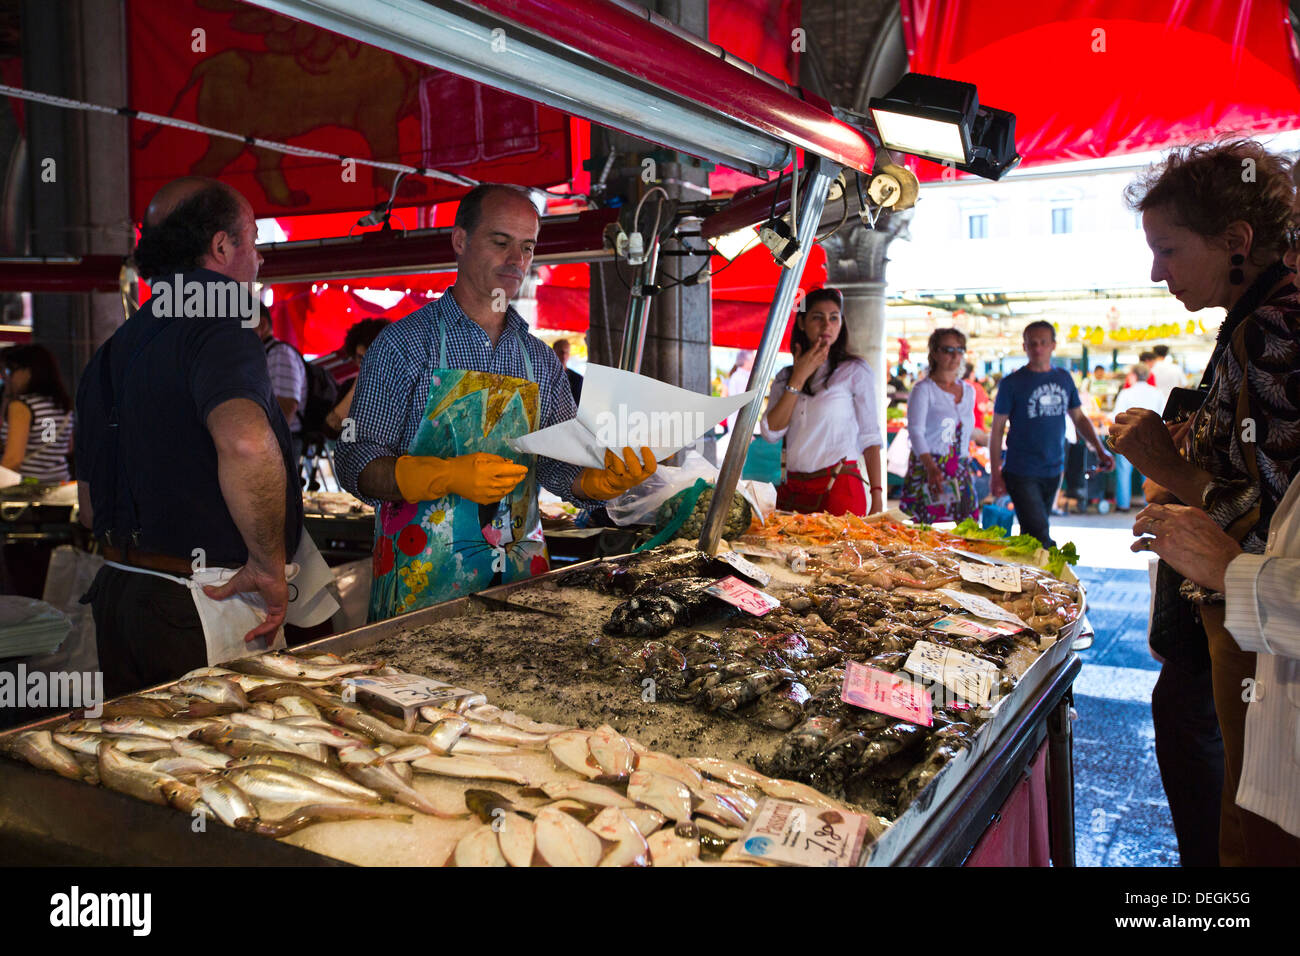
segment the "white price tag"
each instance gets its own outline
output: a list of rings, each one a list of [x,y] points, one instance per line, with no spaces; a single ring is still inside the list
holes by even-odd
[[[946,589],[939,589],[939,593],[947,597],[964,609],[978,617],[993,620],[1002,620],[1009,621],[1024,629],[1031,629],[1027,624],[1012,612],[1007,611],[985,598],[955,590]]]
[[[968,701],[984,704],[989,701],[994,685],[998,678],[998,669],[990,662],[958,650],[923,641],[917,641],[903,668],[916,676],[937,682]]]
[[[717,558],[730,566],[741,574],[757,582],[762,586],[769,584],[771,579],[771,574],[746,559],[735,551],[718,553]]]
[[[376,703],[389,705],[405,712],[427,704],[452,709],[449,705],[467,698],[472,705],[487,703],[487,698],[483,694],[417,675],[407,674],[392,675],[370,675],[345,679],[342,683],[355,687],[355,695],[369,698]]]
[[[959,566],[960,575],[964,580],[985,585],[997,591],[1010,592],[1022,592],[1021,568],[1013,565],[992,565],[961,562]]]
[[[755,859],[801,866],[828,867],[848,867],[856,865],[863,845],[869,833],[867,817],[788,801],[765,797],[760,800],[739,842],[743,853]]]
[[[946,617],[927,625],[928,629],[974,638],[982,643],[1000,637],[1013,635],[1019,631],[1018,627],[1008,622],[989,623],[960,617]]]
[[[755,616],[761,616],[780,606],[780,601],[734,576],[728,576],[703,589],[707,592],[734,606]]]

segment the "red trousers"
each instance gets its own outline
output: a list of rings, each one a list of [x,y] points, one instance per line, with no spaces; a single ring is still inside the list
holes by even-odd
[[[806,513],[824,512],[834,515],[842,515],[849,512],[866,517],[868,506],[865,486],[860,474],[856,460],[847,460],[841,464],[841,472],[832,478],[829,474],[808,478],[797,478],[790,475],[777,489],[777,507],[782,510]]]

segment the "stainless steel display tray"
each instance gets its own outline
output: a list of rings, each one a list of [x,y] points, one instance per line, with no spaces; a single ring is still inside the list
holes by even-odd
[[[340,861],[288,844],[218,826],[209,828],[200,841],[193,838],[188,815],[0,758],[0,860],[18,853],[28,863],[42,862],[35,855],[45,846],[49,862],[118,865],[340,865]],[[1033,732],[1045,695],[1068,674],[1073,657],[1071,646],[1082,622],[1083,614],[1027,670],[1011,693],[1003,699],[993,717],[980,728],[972,748],[952,759],[865,856],[864,865],[885,866],[910,861],[924,844],[927,856],[949,839],[961,839],[952,822],[961,810],[962,790],[970,791],[973,778],[990,774],[1005,754],[1024,742],[1021,738]],[[295,647],[294,653],[347,653],[430,623],[482,611],[470,595]],[[574,571],[588,563],[563,568],[539,577],[486,590],[483,594],[500,597]],[[0,738],[25,730],[47,728],[69,719],[66,713],[0,733]],[[473,688],[473,674],[465,674],[462,683]]]

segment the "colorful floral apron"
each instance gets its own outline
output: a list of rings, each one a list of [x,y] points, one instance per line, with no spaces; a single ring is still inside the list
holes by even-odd
[[[383,502],[377,513],[369,621],[377,621],[550,570],[538,509],[535,455],[522,456],[509,447],[508,440],[536,430],[539,417],[539,389],[522,335],[518,335],[528,379],[447,367],[445,331],[440,322],[437,335],[441,341],[438,366],[430,370],[430,389],[424,415],[408,454],[449,458],[479,452],[495,454],[529,466],[528,474],[503,501],[483,506],[452,493],[431,502]]]

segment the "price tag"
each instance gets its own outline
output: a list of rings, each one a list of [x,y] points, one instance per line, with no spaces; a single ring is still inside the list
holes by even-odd
[[[783,557],[781,553],[775,550],[743,542],[738,542],[733,544],[733,550],[738,553],[754,557],[763,557],[781,560]]]
[[[997,591],[1010,592],[1022,592],[1021,568],[1013,565],[992,565],[961,562],[959,566],[960,575],[964,580],[985,585]]]
[[[735,551],[718,553],[717,558],[730,566],[744,576],[756,581],[762,586],[766,586],[771,581],[771,574],[752,563]]]
[[[1009,622],[990,623],[957,617],[945,617],[928,625],[929,629],[961,636],[973,637],[982,643],[992,639],[1016,634],[1020,629]]]
[[[407,716],[417,711],[420,706],[431,705],[446,709],[456,709],[456,705],[463,701],[469,706],[487,703],[487,697],[483,694],[417,675],[403,673],[395,675],[369,675],[344,679],[343,684],[354,686],[356,695],[381,709]]]
[[[930,694],[922,683],[911,679],[907,674],[882,671],[850,660],[847,664],[841,699],[846,703],[927,727],[933,725],[932,702]]]
[[[1024,629],[1032,629],[1024,621],[1011,612],[1007,611],[985,598],[955,590],[946,589],[939,589],[939,593],[949,598],[964,609],[978,617],[993,620],[1000,620],[1009,621]]]
[[[780,606],[780,601],[734,576],[726,576],[703,590],[742,610],[755,616],[761,616]]]
[[[917,676],[937,682],[967,700],[981,704],[988,703],[999,671],[992,663],[958,650],[923,641],[917,641],[903,668]]]
[[[790,801],[764,797],[759,802],[738,842],[743,854],[755,859],[800,866],[825,867],[849,867],[857,864],[863,845],[870,832],[867,816],[815,807]]]

